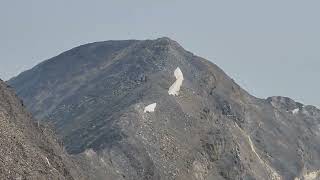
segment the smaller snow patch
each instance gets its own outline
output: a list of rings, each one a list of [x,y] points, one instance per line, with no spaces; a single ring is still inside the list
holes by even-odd
[[[150,112],[154,112],[156,107],[157,103],[153,103],[149,105],[144,108],[144,113]]]
[[[293,112],[291,113],[295,114],[299,113],[300,109],[298,108],[291,111]]]
[[[48,166],[52,166],[51,165],[47,157],[45,157],[46,161],[48,165]]]

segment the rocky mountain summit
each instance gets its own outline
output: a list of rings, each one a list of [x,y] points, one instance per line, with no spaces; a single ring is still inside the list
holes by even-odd
[[[139,41],[135,40],[98,42],[77,47],[41,63],[33,68],[22,73],[8,82],[23,100],[26,106],[38,120],[52,123],[65,144],[67,152],[75,156],[83,154],[89,162],[96,179],[134,179],[220,180],[315,180],[320,178],[320,110],[312,106],[307,106],[284,97],[272,97],[265,99],[253,97],[239,86],[216,65],[183,49],[178,43],[168,38],[158,38],[160,39]]]

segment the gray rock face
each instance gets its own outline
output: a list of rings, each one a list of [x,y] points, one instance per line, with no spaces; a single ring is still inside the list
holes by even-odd
[[[18,100],[12,90],[5,85],[3,81],[0,80],[0,179],[22,179],[80,179],[84,177],[80,175],[79,170],[53,137],[51,131],[33,121],[31,115],[25,111],[23,106],[20,100]]]
[[[53,123],[58,133],[62,137],[68,152],[75,155],[82,154],[90,161],[94,178],[103,179],[107,176],[117,179],[160,179],[231,180],[276,179],[290,180],[297,179],[319,179],[320,161],[320,111],[313,106],[306,106],[284,97],[273,97],[266,99],[255,98],[241,88],[216,65],[185,50],[176,42],[166,37],[154,40],[138,41],[111,41],[88,44],[73,49],[46,61],[10,80],[9,84],[14,87],[30,111],[39,119]],[[169,87],[177,80],[173,73],[178,67],[182,70],[183,81],[177,96],[168,94]],[[144,112],[144,107],[156,102],[155,112]]]

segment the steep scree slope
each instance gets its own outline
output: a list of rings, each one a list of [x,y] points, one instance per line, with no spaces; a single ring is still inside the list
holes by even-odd
[[[58,144],[56,140],[52,135],[52,132],[44,127],[37,124],[32,118],[30,114],[25,111],[23,106],[12,91],[1,79],[0,82],[0,179],[82,179],[84,176],[80,176],[79,169],[75,166],[73,161],[66,155]]]

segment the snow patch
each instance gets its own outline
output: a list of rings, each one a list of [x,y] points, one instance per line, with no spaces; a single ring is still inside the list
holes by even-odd
[[[292,111],[293,114],[298,114],[300,110],[301,109],[297,108],[293,110]]]
[[[48,166],[52,166],[51,165],[47,157],[45,157],[46,161],[48,165]]]
[[[153,103],[149,105],[144,108],[144,113],[150,112],[154,112],[156,107],[157,103]]]
[[[180,68],[178,66],[174,72],[174,75],[176,79],[176,80],[171,86],[168,91],[169,95],[172,95],[177,96],[179,94],[180,88],[184,79],[183,74]]]

